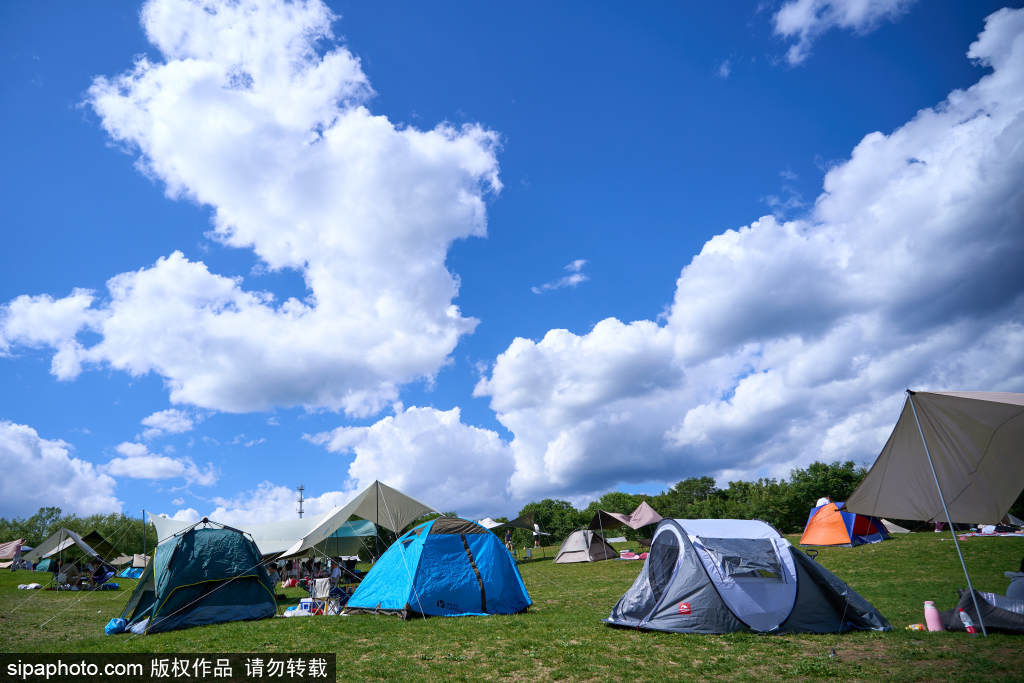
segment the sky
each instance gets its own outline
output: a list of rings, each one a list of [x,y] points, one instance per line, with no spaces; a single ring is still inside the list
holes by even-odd
[[[609,490],[657,493],[688,476],[712,476],[719,482],[786,475],[815,461],[873,463],[898,416],[906,390],[1024,391],[1024,14],[1021,3],[834,0],[716,3],[396,3],[153,0],[137,7],[124,2],[4,4],[0,11],[4,227],[0,263],[0,516],[24,517],[49,504],[73,513],[149,513],[238,524],[294,517],[298,484],[305,485],[306,514],[323,513],[379,479],[437,508],[473,517],[514,515],[524,503],[554,496],[582,506]]]

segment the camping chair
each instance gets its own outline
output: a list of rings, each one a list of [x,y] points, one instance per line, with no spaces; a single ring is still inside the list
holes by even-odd
[[[310,597],[315,614],[317,609],[323,614],[339,614],[341,609],[343,592],[336,588],[332,588],[330,578],[319,578],[310,580]]]

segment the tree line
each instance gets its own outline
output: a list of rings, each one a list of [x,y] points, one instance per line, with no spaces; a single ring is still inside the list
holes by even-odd
[[[22,519],[16,518],[12,519],[0,518],[0,543],[23,538],[27,544],[34,547],[44,541],[63,527],[81,535],[95,530],[112,544],[117,551],[126,554],[142,553],[144,548],[151,554],[156,540],[156,531],[152,523],[143,524],[141,519],[128,517],[120,513],[98,514],[82,517],[72,514],[66,514],[58,507],[42,507],[34,515]],[[109,560],[115,558],[103,558]]]

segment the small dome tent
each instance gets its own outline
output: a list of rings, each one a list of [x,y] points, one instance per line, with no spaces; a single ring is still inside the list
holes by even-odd
[[[658,525],[653,538],[650,554],[634,584],[616,604],[606,622],[611,625],[650,630],[689,633],[726,633],[734,631],[832,633],[853,629],[886,631],[892,629],[886,619],[857,592],[794,547],[765,522],[742,520],[665,520]]]
[[[161,542],[144,571],[121,616],[127,623],[128,630],[138,633],[151,633],[229,621],[262,619],[276,615],[277,606],[269,576],[260,562],[261,554],[253,540],[241,531],[204,520]]]
[[[562,543],[553,563],[569,563],[598,561],[618,558],[620,554],[598,533],[591,530],[577,530],[568,536]]]
[[[381,555],[348,601],[345,613],[366,611],[395,613],[407,618],[412,615],[437,616],[458,616],[492,614],[514,614],[526,610],[532,603],[514,560],[497,536],[476,522],[454,517],[440,517],[417,526],[400,537]]]
[[[876,543],[889,538],[885,525],[876,518],[850,512],[844,509],[844,502],[830,502],[812,509],[800,541],[800,545],[839,546],[855,546],[868,543]]]

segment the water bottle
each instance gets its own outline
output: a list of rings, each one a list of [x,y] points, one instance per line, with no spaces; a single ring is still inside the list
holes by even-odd
[[[924,601],[924,611],[925,621],[928,631],[943,631],[944,627],[939,613],[933,601]]]
[[[959,615],[960,619],[964,626],[966,631],[971,634],[975,635],[977,634],[977,630],[973,624],[973,622],[970,617],[963,608],[958,608]]]

